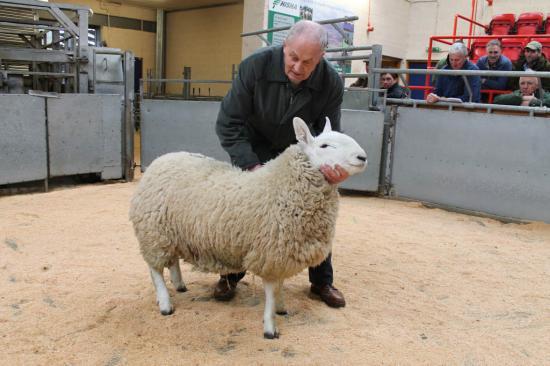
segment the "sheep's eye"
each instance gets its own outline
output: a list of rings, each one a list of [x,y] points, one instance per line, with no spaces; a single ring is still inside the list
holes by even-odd
[[[323,148],[327,148],[329,145],[325,143],[326,144],[323,144],[319,147]]]

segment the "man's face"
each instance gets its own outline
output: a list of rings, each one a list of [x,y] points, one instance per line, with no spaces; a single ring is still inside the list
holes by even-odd
[[[523,96],[528,96],[533,95],[538,88],[538,79],[535,77],[520,77],[519,86],[520,84],[520,91]]]
[[[487,54],[489,63],[493,64],[497,62],[501,54],[501,49],[499,46],[495,45],[491,45],[486,48],[486,50]]]
[[[451,66],[452,69],[461,69],[464,64],[466,60],[466,58],[463,54],[459,53],[455,53],[457,54],[449,54],[449,62]]]
[[[392,86],[397,82],[397,79],[394,79],[392,75],[390,74],[384,74],[381,76],[381,80],[382,88],[384,89],[388,89]]]
[[[289,80],[295,85],[297,85],[308,78],[315,69],[323,56],[324,52],[318,43],[297,35],[286,41],[283,46],[284,58],[285,73]]]
[[[525,48],[524,50],[524,54],[527,62],[530,63],[534,61],[540,57],[541,53],[541,52],[537,50],[533,50],[529,48]]]

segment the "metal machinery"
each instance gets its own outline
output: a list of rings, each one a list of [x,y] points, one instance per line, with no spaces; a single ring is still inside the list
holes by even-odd
[[[93,173],[100,173],[103,179],[133,178],[133,138],[134,126],[132,108],[134,97],[134,54],[119,49],[96,47],[94,29],[90,30],[88,20],[92,10],[86,7],[68,4],[61,4],[32,0],[0,0],[0,103],[3,107],[0,125],[7,132],[0,136],[0,185],[44,179],[47,190],[47,179],[57,176]],[[32,131],[44,129],[44,135],[37,134],[32,142],[19,134],[8,132],[17,130],[26,131],[29,125],[29,121],[20,117],[23,108],[34,103],[31,98],[45,99],[37,105],[38,120]],[[45,147],[36,150],[34,155],[29,155],[21,148],[26,144]],[[43,160],[45,165],[34,166],[34,162]],[[30,173],[20,174],[27,166]],[[96,97],[90,94],[103,94]]]

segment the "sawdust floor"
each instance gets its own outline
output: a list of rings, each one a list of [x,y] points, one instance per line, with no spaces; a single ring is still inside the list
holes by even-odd
[[[217,275],[192,272],[186,264],[182,273],[190,291],[179,294],[170,289],[176,312],[166,318],[159,314],[148,270],[139,253],[127,215],[129,199],[136,182],[71,187],[45,193],[0,197],[0,365],[144,365],[225,364],[301,365],[306,364],[379,365],[383,364],[542,365],[550,365],[550,225],[537,223],[520,225],[426,208],[418,204],[357,196],[342,197],[334,251],[335,285],[345,293],[348,305],[345,309],[331,309],[308,295],[307,271],[286,282],[288,316],[277,318],[282,337],[277,340],[263,340],[262,335],[263,292],[260,279],[248,275],[238,288],[238,296],[230,304],[213,301],[211,294]]]

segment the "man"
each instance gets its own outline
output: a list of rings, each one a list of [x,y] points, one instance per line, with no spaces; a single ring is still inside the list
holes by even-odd
[[[333,130],[340,130],[340,109],[343,97],[343,84],[337,73],[323,57],[328,41],[327,34],[323,27],[311,21],[302,20],[291,28],[283,45],[261,49],[241,62],[238,75],[234,81],[231,89],[222,101],[216,125],[216,130],[222,146],[229,154],[234,165],[246,170],[253,170],[261,168],[262,164],[274,158],[292,144],[296,142],[291,119],[296,116],[301,117],[307,123],[314,134],[320,134],[325,124],[325,117],[329,117]],[[309,269],[310,290],[331,307],[345,307],[344,295],[331,285],[334,280],[330,254],[327,259],[317,267]],[[237,284],[245,273],[222,275],[214,291],[214,297],[219,300],[229,300],[234,297]],[[346,171],[337,165],[334,169],[324,166],[320,169],[329,183],[336,184],[346,179],[348,175]]]
[[[407,94],[404,88],[398,84],[398,74],[389,73],[385,73],[381,75],[381,89],[387,89],[387,95],[386,93],[387,98],[408,98]]]
[[[494,100],[495,104],[523,106],[533,106],[537,107],[542,105],[550,108],[550,93],[543,91],[542,98],[540,94],[539,81],[538,77],[528,76],[521,76],[519,80],[520,89],[508,94],[498,95]]]
[[[439,75],[436,81],[434,92],[428,95],[426,101],[431,104],[439,101],[442,97],[447,98],[456,98],[460,99],[464,102],[469,102],[470,96],[462,76]],[[460,42],[456,42],[450,47],[448,57],[448,63],[441,69],[446,70],[478,70],[477,66],[467,60],[468,51],[465,45]],[[467,76],[472,93],[472,102],[477,103],[480,101],[480,76]]]
[[[502,55],[502,49],[500,41],[495,38],[487,43],[486,50],[487,55],[480,58],[476,65],[481,70],[507,71],[511,71],[513,66],[511,61],[506,56]],[[481,76],[481,89],[506,90],[507,86],[508,78],[503,76],[499,77],[493,77]]]
[[[550,71],[550,62],[542,53],[542,46],[540,42],[535,41],[531,41],[524,47],[523,53],[514,65],[513,70],[516,71],[524,71],[529,69],[535,71],[545,72]],[[508,89],[514,90],[518,88],[518,78],[509,78]],[[550,90],[550,78],[543,78],[542,83],[543,89]]]

